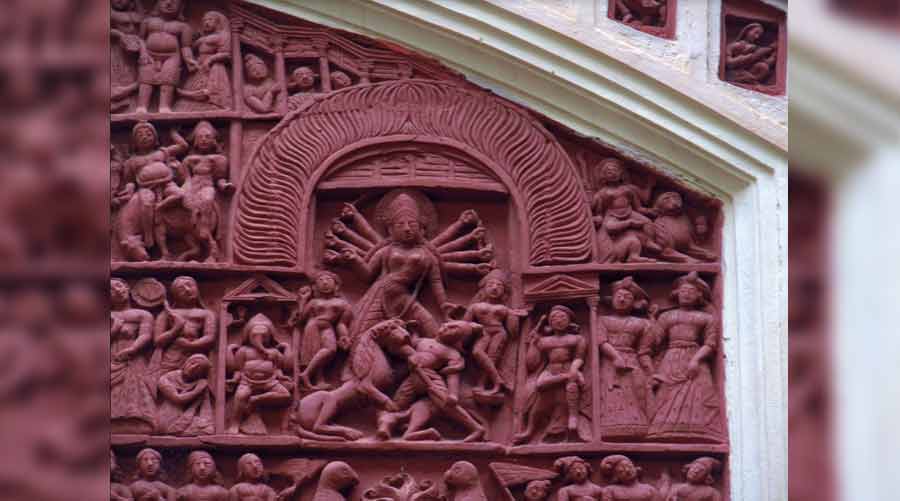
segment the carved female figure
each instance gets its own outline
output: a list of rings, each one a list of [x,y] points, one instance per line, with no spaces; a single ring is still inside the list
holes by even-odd
[[[482,334],[475,343],[473,350],[473,357],[481,370],[479,382],[475,391],[486,397],[491,397],[503,391],[511,391],[512,387],[502,376],[497,365],[501,362],[508,339],[518,333],[519,317],[527,315],[525,311],[512,309],[506,304],[509,296],[509,283],[506,273],[496,268],[479,281],[479,291],[465,313],[464,320],[475,322],[482,325]],[[486,387],[489,382],[490,388]]]
[[[765,84],[775,65],[777,54],[777,41],[767,46],[761,46],[757,44],[765,31],[763,25],[757,22],[751,22],[740,31],[736,40],[726,46],[725,75],[727,81],[752,85]]]
[[[110,501],[133,501],[133,497],[130,489],[124,484],[120,483],[121,477],[121,472],[118,467],[114,451],[110,448]]]
[[[349,302],[340,295],[340,278],[332,272],[320,271],[314,281],[315,293],[311,287],[302,287],[298,295],[298,315],[293,322],[298,326],[305,322],[301,343],[300,364],[302,371],[299,376],[302,383],[308,388],[327,389],[324,374],[324,370],[337,353],[338,348],[348,350],[351,344],[349,329],[352,318],[352,310]]]
[[[195,450],[190,453],[187,458],[188,478],[188,484],[178,489],[176,496],[178,501],[229,501],[229,492],[224,488],[213,457],[207,451]]]
[[[147,380],[147,368],[141,355],[152,343],[152,327],[153,317],[149,312],[132,307],[130,301],[130,289],[127,283],[120,279],[112,278],[110,282],[110,315],[111,319],[110,336],[110,367],[111,419],[134,420],[141,421],[148,431],[155,427],[156,406],[152,392]]]
[[[674,485],[665,501],[720,501],[722,497],[718,490],[711,485],[715,482],[714,476],[721,468],[721,462],[711,457],[701,457],[684,466],[683,471],[686,482]]]
[[[592,207],[594,224],[597,229],[597,251],[600,262],[649,262],[653,259],[640,256],[645,247],[652,250],[658,250],[653,242],[648,240],[645,228],[653,222],[644,214],[650,211],[643,206],[649,198],[650,189],[641,189],[627,181],[624,162],[616,158],[608,158],[600,162],[598,169],[599,183],[593,196]]]
[[[645,310],[649,300],[647,293],[630,276],[612,284],[612,314],[600,317],[597,326],[601,354],[600,379],[602,387],[600,429],[604,440],[641,438],[646,432],[648,421],[646,412],[647,404],[646,392],[647,376],[653,372],[651,356],[654,338],[653,324],[650,320],[633,315],[634,310]]]
[[[137,457],[138,479],[131,484],[130,488],[134,496],[136,501],[147,499],[154,501],[164,500],[167,501],[176,501],[176,490],[161,480],[162,472],[161,454],[157,451],[149,448],[145,448],[138,452]]]
[[[652,382],[655,388],[655,403],[647,435],[647,439],[671,441],[722,441],[721,405],[720,398],[713,379],[711,361],[719,345],[719,325],[716,316],[703,310],[711,300],[711,292],[707,283],[700,278],[695,271],[675,281],[671,296],[678,305],[676,309],[664,312],[658,318],[659,342],[666,345]]]
[[[268,68],[265,62],[257,55],[251,53],[244,56],[244,64],[246,79],[244,87],[244,101],[255,113],[269,113],[273,111],[276,103],[276,100],[282,89],[275,80],[270,77]]]
[[[635,466],[628,457],[621,455],[612,455],[603,459],[600,468],[602,473],[611,483],[604,489],[602,501],[657,501],[660,495],[656,488],[648,484],[639,482],[641,469]]]
[[[142,42],[138,36],[139,29],[143,16],[138,10],[139,6],[135,0],[111,0],[110,8],[110,102],[112,111],[120,111],[130,106],[129,97],[137,91],[138,85],[133,56],[129,56],[129,52],[134,53],[139,52],[142,46]]]
[[[588,501],[599,500],[603,492],[603,488],[591,481],[590,478],[592,472],[592,468],[590,464],[582,458],[575,456],[568,456],[557,459],[554,463],[554,467],[564,478],[565,486],[559,489],[556,500],[561,501]]]
[[[438,322],[420,302],[418,297],[423,286],[429,285],[435,298],[445,313],[456,306],[447,301],[441,270],[441,260],[438,252],[424,237],[425,222],[416,200],[405,192],[400,192],[390,201],[384,218],[389,231],[389,237],[370,253],[368,259],[364,259],[351,249],[345,249],[342,254],[357,274],[374,283],[369,289],[358,304],[351,334],[355,337],[379,321],[394,317],[416,321],[421,331],[428,337],[436,338],[439,328]]]
[[[238,472],[237,479],[237,483],[230,490],[230,501],[276,501],[276,491],[266,484],[267,478],[264,466],[260,458],[256,454],[248,453],[243,455],[239,458],[237,468]]]
[[[212,394],[208,380],[211,363],[205,355],[195,354],[187,358],[182,368],[165,374],[159,379],[158,388],[163,400],[159,412],[159,424],[158,429],[159,433],[181,436],[207,435],[214,433]]]
[[[187,111],[203,110],[212,108],[229,109],[232,105],[232,97],[231,86],[226,63],[230,61],[232,48],[230,23],[225,15],[217,11],[209,11],[202,18],[202,35],[192,44],[197,56],[198,68],[188,78],[179,92],[181,96],[190,99],[181,106]]]
[[[199,67],[191,47],[193,35],[190,27],[183,17],[184,0],[158,0],[150,16],[143,21],[140,28],[140,36],[145,42],[139,58],[138,76],[140,81],[137,112],[144,112],[148,110],[154,87],[159,87],[159,112],[171,112],[175,89],[181,80],[182,60],[186,65],[189,71],[194,73]]]
[[[197,282],[190,276],[179,276],[174,279],[170,288],[172,303],[166,302],[166,306],[156,319],[155,329],[155,342],[157,349],[153,359],[154,372],[158,377],[171,371],[181,369],[188,357],[194,354],[208,354],[215,342],[216,332],[216,318],[214,313],[202,303]]]
[[[575,316],[573,310],[561,305],[551,307],[549,315],[549,326],[545,327],[548,317],[544,314],[529,335],[526,365],[528,372],[539,374],[526,400],[525,429],[514,437],[515,444],[527,443],[547,421],[545,435],[554,435],[566,432],[577,435],[580,440],[587,441],[579,424],[582,391],[586,383],[582,372],[587,346],[585,339],[581,336],[578,325],[574,323]]]

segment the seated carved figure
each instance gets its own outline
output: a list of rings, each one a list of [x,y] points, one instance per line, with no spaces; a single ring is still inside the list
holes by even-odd
[[[227,351],[227,368],[234,376],[226,382],[235,392],[233,406],[233,418],[229,432],[235,433],[239,428],[243,433],[260,434],[265,433],[264,427],[259,421],[258,408],[262,406],[279,407],[289,405],[291,398],[290,388],[294,385],[283,372],[291,366],[290,360],[291,352],[289,345],[277,341],[274,336],[275,329],[271,321],[264,314],[257,314],[244,325],[241,345],[229,345]],[[244,421],[252,416],[255,418],[255,422]]]
[[[705,236],[708,231],[708,225],[705,217],[701,216],[691,220],[684,210],[684,204],[681,196],[678,192],[668,191],[658,196],[653,207],[656,214],[655,224],[648,228],[661,248],[659,258],[666,261],[680,262],[715,261],[719,257],[714,253],[708,251],[697,244],[697,239]]]
[[[659,493],[656,488],[648,484],[639,482],[641,469],[635,466],[628,457],[621,455],[612,455],[603,459],[600,468],[603,475],[609,480],[610,484],[604,489],[602,501],[658,501]]]
[[[716,488],[711,485],[715,482],[714,474],[720,470],[722,462],[710,457],[701,457],[684,466],[683,473],[686,483],[677,484],[672,487],[665,501],[719,501],[723,498]]]
[[[757,22],[752,22],[743,28],[739,33],[737,39],[727,45],[725,57],[725,81],[750,85],[762,85],[766,84],[775,66],[778,51],[777,42],[764,46],[757,44],[765,31],[763,25]]]
[[[213,434],[214,430],[212,395],[207,378],[211,367],[209,359],[203,354],[194,354],[185,361],[182,368],[164,374],[160,379],[158,389],[163,401],[159,408],[158,433],[184,436]]]
[[[222,481],[221,476],[217,470],[215,461],[209,452],[196,450],[190,453],[187,458],[188,478],[188,484],[178,489],[176,498],[180,501],[229,501],[229,492],[221,485]]]
[[[469,430],[470,434],[463,440],[467,442],[483,440],[485,431],[482,425],[466,410],[459,403],[460,374],[466,366],[462,353],[463,345],[471,336],[479,333],[481,326],[472,322],[460,321],[448,321],[440,327],[437,338],[414,338],[411,347],[406,348],[408,362],[411,368],[411,373],[398,388],[394,396],[394,401],[400,412],[384,412],[379,416],[378,439],[389,439],[394,427],[402,421],[408,421],[403,440],[441,440],[441,434],[434,428],[424,429],[430,420],[438,414],[457,422]]]
[[[660,27],[665,26],[668,6],[667,7],[667,0],[615,0],[616,5],[620,19],[624,24],[628,24],[637,29],[644,29],[644,27]]]
[[[652,258],[642,257],[644,250],[659,251],[658,245],[649,238],[647,230],[653,223],[648,216],[653,213],[644,206],[650,195],[650,187],[642,189],[628,181],[625,164],[617,158],[607,158],[598,165],[598,185],[594,194],[592,204],[593,220],[596,228],[597,254],[600,261],[608,263],[629,262],[652,262]]]
[[[555,460],[554,467],[563,477],[566,485],[559,489],[557,496],[557,501],[576,501],[599,500],[603,492],[603,488],[591,481],[590,478],[592,472],[592,468],[590,464],[582,458],[575,456],[568,456]]]
[[[266,484],[267,478],[264,466],[261,459],[257,455],[248,453],[241,456],[238,461],[237,470],[237,483],[230,490],[230,501],[274,501],[276,498],[276,492],[270,486]]]

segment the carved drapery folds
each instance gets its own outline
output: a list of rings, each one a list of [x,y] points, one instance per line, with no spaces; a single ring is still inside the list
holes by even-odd
[[[579,496],[598,499],[721,499],[728,455],[720,323],[722,218],[719,201],[674,178],[478,87],[435,61],[386,44],[232,2],[217,6],[160,0],[159,15],[172,17],[171,24],[149,21],[156,39],[199,33],[181,43],[177,57],[148,53],[141,64],[156,62],[150,109],[138,112],[139,94],[122,91],[111,119],[111,212],[113,216],[110,350],[114,494],[122,499],[205,499],[540,500]],[[124,82],[150,37],[139,29],[146,17],[117,4],[113,13],[120,81]],[[159,79],[177,60],[181,73],[177,85]],[[299,446],[311,457],[294,457]]]

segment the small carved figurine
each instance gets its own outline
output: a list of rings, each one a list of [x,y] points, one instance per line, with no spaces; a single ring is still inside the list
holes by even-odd
[[[653,209],[656,214],[655,224],[649,228],[655,240],[662,249],[659,255],[660,259],[672,262],[714,261],[719,257],[715,254],[708,251],[697,244],[697,238],[705,236],[708,230],[705,217],[699,217],[692,221],[684,211],[682,196],[676,192],[669,191],[661,194],[656,200]]]
[[[348,74],[342,71],[335,71],[331,73],[332,90],[339,90],[348,87],[352,85],[352,81]]]
[[[138,88],[137,76],[135,67],[136,59],[133,54],[139,52],[143,44],[138,35],[143,16],[139,10],[139,2],[132,0],[112,0],[110,4],[109,25],[110,31],[110,108],[112,112],[124,111],[132,105],[134,95]]]
[[[305,323],[303,327],[299,362],[302,371],[299,376],[302,385],[308,388],[318,389],[329,389],[325,379],[324,371],[337,353],[338,349],[348,350],[351,345],[349,329],[352,318],[352,309],[348,301],[340,295],[341,279],[335,274],[328,271],[321,271],[315,276],[314,289],[307,286],[300,289],[298,293],[298,304],[297,315],[292,318],[292,323],[297,327]]]
[[[157,431],[162,434],[182,436],[207,435],[214,433],[212,395],[208,380],[211,364],[208,358],[202,354],[194,354],[186,359],[182,368],[165,374],[159,379],[158,390],[163,400],[160,407]]]
[[[593,221],[597,230],[597,249],[599,260],[606,263],[629,262],[652,262],[652,259],[640,256],[645,249],[659,251],[658,247],[647,235],[646,228],[653,224],[648,215],[653,213],[644,206],[650,195],[650,189],[641,189],[627,180],[625,164],[617,158],[608,158],[600,162],[598,169],[598,185],[593,197],[592,208],[594,215]]]
[[[346,463],[338,461],[334,461],[326,465],[322,471],[319,482],[312,501],[347,501],[349,498],[349,493],[359,482],[359,478],[356,472]]]
[[[232,48],[230,23],[225,15],[217,11],[209,11],[203,16],[201,36],[193,44],[197,57],[198,68],[190,75],[178,92],[180,96],[187,99],[178,103],[184,111],[199,111],[211,109],[230,109],[232,105],[232,92],[228,69],[225,64],[230,61]]]
[[[131,307],[130,290],[128,284],[121,279],[113,278],[110,282],[110,391],[111,419],[116,420],[140,421],[147,432],[156,426],[156,407],[151,387],[146,379],[147,375],[147,366],[142,355],[152,344],[152,327],[153,317],[148,311]]]
[[[658,501],[659,493],[656,488],[648,484],[639,482],[641,471],[628,457],[621,455],[606,456],[602,461],[600,468],[602,475],[608,479],[610,483],[604,490],[602,500],[607,501]]]
[[[727,45],[725,57],[725,77],[726,81],[754,86],[760,86],[766,84],[775,66],[778,51],[777,42],[773,42],[767,46],[759,46],[758,42],[765,32],[763,25],[757,22],[752,22],[741,29],[736,40]]]
[[[518,334],[519,318],[527,315],[526,311],[513,309],[506,305],[509,295],[509,282],[506,273],[498,269],[492,271],[479,281],[479,291],[465,313],[464,320],[479,323],[482,327],[482,335],[478,337],[472,350],[473,357],[481,370],[478,385],[472,392],[483,400],[501,397],[496,403],[502,402],[504,392],[512,391],[512,387],[502,376],[498,366],[501,361],[509,338]]]
[[[587,344],[578,325],[574,323],[575,317],[573,310],[561,305],[551,307],[549,315],[543,315],[529,335],[526,359],[526,368],[530,374],[537,373],[536,380],[529,386],[525,407],[525,429],[514,437],[514,443],[519,444],[528,442],[545,426],[544,436],[565,433],[569,435],[575,434],[580,441],[587,441],[587,433],[580,424],[581,402],[585,381],[582,371],[587,350]]]
[[[117,464],[116,457],[114,451],[110,448],[110,501],[133,501],[133,497],[129,487],[119,482],[121,479],[121,472]]]
[[[290,404],[292,381],[281,371],[290,369],[291,351],[289,345],[276,340],[274,324],[264,315],[260,313],[251,318],[243,328],[241,345],[229,345],[227,349],[227,369],[234,374],[226,383],[234,391],[233,414],[229,433],[235,433],[239,431],[250,434],[265,434],[265,429],[256,410],[261,406],[282,407]]]
[[[297,68],[292,72],[290,81],[287,88],[291,91],[302,93],[307,93],[313,91],[315,83],[316,75],[314,71],[311,68],[304,66]]]
[[[448,491],[448,501],[487,501],[480,479],[477,468],[472,463],[465,461],[457,461],[445,472],[444,481]]]
[[[600,316],[598,324],[598,341],[602,358],[600,364],[600,379],[602,387],[600,429],[602,438],[606,440],[639,439],[646,434],[648,422],[647,413],[647,393],[648,375],[653,373],[652,354],[654,335],[653,324],[650,320],[633,315],[634,310],[647,310],[649,299],[647,294],[630,276],[612,284],[612,315]]]
[[[152,12],[141,24],[140,35],[144,42],[138,61],[139,94],[137,112],[148,112],[154,88],[159,88],[159,111],[163,113],[171,112],[176,87],[181,81],[182,61],[192,73],[199,69],[199,64],[195,58],[191,46],[193,39],[193,31],[183,16],[184,0],[158,0]]]
[[[277,98],[281,91],[281,88],[275,80],[270,77],[268,68],[265,62],[257,55],[251,53],[244,56],[244,64],[246,79],[244,87],[244,100],[251,110],[257,113],[269,113],[273,111],[276,103]]]
[[[665,501],[719,501],[723,498],[716,488],[711,485],[715,482],[714,474],[721,470],[721,461],[710,457],[701,457],[685,465],[682,470],[686,483],[677,484],[672,487]]]
[[[216,335],[216,315],[202,301],[196,280],[188,276],[179,276],[174,279],[170,288],[172,303],[166,300],[164,309],[158,316],[155,323],[155,340],[156,349],[152,363],[153,372],[157,379],[170,371],[181,369],[188,357],[194,354],[208,355],[215,343]]]
[[[241,456],[238,461],[237,469],[238,473],[237,478],[237,483],[230,490],[230,501],[276,501],[276,493],[267,483],[267,475],[261,459],[256,454],[248,453]]]
[[[664,26],[666,22],[667,10],[667,0],[615,0],[618,14],[622,23],[629,25],[637,29],[643,30],[647,28],[660,27]]]
[[[411,347],[407,348],[408,355],[407,359],[411,368],[411,373],[396,390],[393,400],[400,412],[383,412],[379,415],[378,438],[383,440],[389,438],[393,429],[399,422],[408,420],[408,426],[403,436],[403,440],[441,440],[441,434],[434,428],[424,429],[430,420],[439,414],[464,426],[470,433],[463,441],[470,442],[484,440],[485,429],[459,402],[460,373],[465,369],[465,361],[462,354],[463,346],[473,335],[478,335],[482,326],[468,321],[448,321],[441,326],[437,339],[423,338],[413,338]]]
[[[168,485],[160,479],[162,472],[161,455],[157,450],[146,448],[138,452],[137,457],[137,467],[138,479],[131,484],[130,488],[135,498],[135,501],[142,501],[146,500],[155,501],[176,501],[176,493],[175,489]]]
[[[336,389],[328,391],[320,390],[305,396],[296,404],[291,416],[297,434],[303,438],[328,441],[358,440],[363,436],[362,432],[348,427],[331,424],[332,420],[344,409],[354,404],[375,403],[379,408],[394,411],[398,408],[383,392],[394,383],[394,376],[387,354],[404,355],[408,353],[410,336],[402,320],[394,319],[380,322],[363,333],[352,347],[342,377],[342,384]]]
[[[524,495],[525,501],[547,501],[551,493],[551,482],[548,480],[532,480],[526,484]]]
[[[600,500],[603,493],[603,488],[591,481],[592,468],[590,464],[582,458],[575,456],[568,456],[557,459],[554,463],[554,467],[563,477],[566,485],[559,489],[557,493],[557,501],[577,501]]]
[[[649,440],[672,441],[721,441],[723,437],[720,395],[714,382],[711,365],[720,342],[719,324],[715,315],[704,310],[712,300],[710,286],[698,276],[696,271],[675,280],[671,296],[678,306],[661,314],[658,319],[659,343],[666,345],[652,380],[655,390],[655,402],[647,436]]]
[[[187,457],[188,479],[188,484],[178,489],[176,497],[180,501],[230,501],[228,490],[223,487],[221,476],[217,470],[215,462],[210,453],[200,450],[194,450]]]

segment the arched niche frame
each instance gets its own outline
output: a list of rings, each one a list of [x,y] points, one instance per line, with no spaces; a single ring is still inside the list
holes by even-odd
[[[345,89],[321,97],[290,114],[263,139],[253,155],[237,201],[233,239],[234,259],[243,265],[309,267],[306,242],[310,222],[308,206],[320,176],[349,154],[374,145],[411,143],[437,145],[457,151],[487,169],[508,188],[520,223],[518,235],[525,238],[524,253],[530,265],[573,264],[591,262],[593,230],[590,213],[575,167],[561,145],[540,123],[513,105],[486,92],[449,82],[411,79]]]

